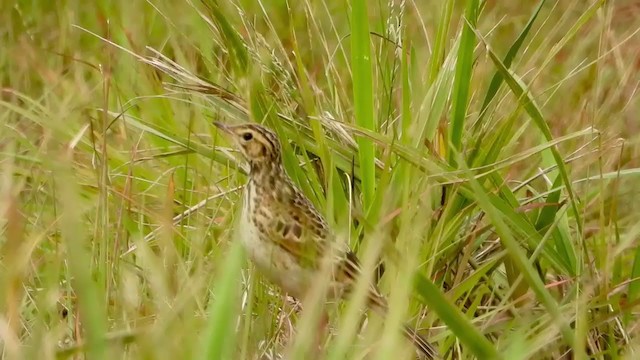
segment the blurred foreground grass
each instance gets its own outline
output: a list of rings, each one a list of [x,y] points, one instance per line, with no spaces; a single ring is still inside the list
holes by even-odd
[[[58,357],[175,359],[180,358],[303,358],[316,329],[305,322],[305,312],[246,266],[233,234],[234,214],[245,175],[241,164],[211,126],[212,119],[225,122],[260,121],[274,128],[283,140],[286,169],[364,260],[380,258],[379,284],[391,300],[389,318],[364,317],[352,306],[330,306],[332,331],[318,357],[336,359],[411,357],[411,351],[396,329],[405,318],[431,338],[447,358],[565,359],[637,359],[640,291],[640,189],[640,104],[637,92],[640,81],[640,2],[634,0],[537,2],[459,1],[205,1],[4,2],[0,16],[0,260],[0,346],[4,359],[46,359]]]

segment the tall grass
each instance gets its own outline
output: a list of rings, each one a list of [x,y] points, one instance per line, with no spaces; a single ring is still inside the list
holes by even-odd
[[[637,358],[640,265],[638,187],[640,171],[638,73],[640,5],[637,1],[540,1],[530,4],[487,1],[232,1],[15,2],[1,13],[0,92],[0,341],[3,359],[89,358],[332,358],[413,358],[413,351],[398,330],[405,320],[430,339],[447,359]],[[245,259],[234,229],[247,167],[211,125],[213,120],[231,123],[262,122],[274,129],[283,141],[285,169],[328,219],[339,241],[347,241],[363,261],[363,280],[352,298],[341,304],[323,304],[320,291],[327,277],[319,277],[316,291],[304,299],[292,299],[264,280]],[[390,312],[384,319],[362,311],[367,281],[375,281],[389,298]],[[315,349],[320,310],[329,311],[330,325],[320,349]]]

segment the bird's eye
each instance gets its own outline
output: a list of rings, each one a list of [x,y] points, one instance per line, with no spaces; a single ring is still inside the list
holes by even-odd
[[[253,134],[249,132],[245,133],[242,136],[245,141],[249,141],[253,138]]]

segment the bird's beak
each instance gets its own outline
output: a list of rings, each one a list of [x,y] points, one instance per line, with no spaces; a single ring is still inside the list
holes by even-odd
[[[220,122],[217,122],[217,121],[213,123],[217,128],[225,133],[230,133],[230,130],[228,126]]]

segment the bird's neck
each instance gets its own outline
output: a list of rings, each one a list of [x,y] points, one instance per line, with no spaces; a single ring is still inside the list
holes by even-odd
[[[258,187],[265,187],[274,190],[278,183],[285,179],[287,175],[281,163],[277,162],[252,162],[250,165],[250,180]]]

